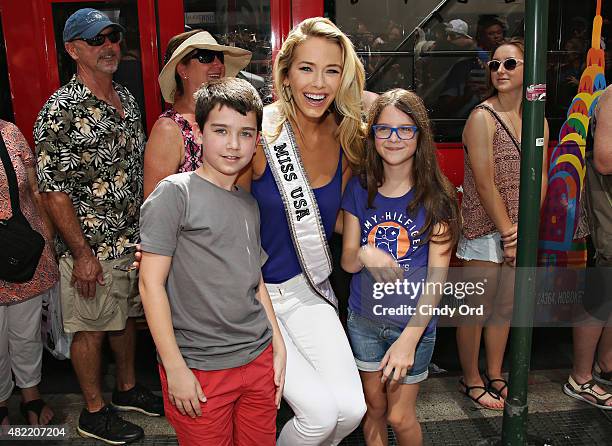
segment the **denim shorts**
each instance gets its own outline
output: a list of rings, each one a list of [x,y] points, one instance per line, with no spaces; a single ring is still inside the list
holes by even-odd
[[[456,254],[458,258],[468,261],[472,260],[487,261],[500,264],[504,262],[504,252],[501,243],[501,237],[498,231],[473,239],[466,239],[462,234],[458,243]]]
[[[347,322],[349,339],[357,367],[360,371],[369,372],[378,371],[379,365],[387,351],[398,338],[403,330],[399,327],[374,321],[359,315],[349,308]],[[436,334],[435,330],[422,336],[416,348],[413,367],[401,383],[406,384],[415,384],[425,380],[428,376],[428,368],[432,357],[435,344]]]

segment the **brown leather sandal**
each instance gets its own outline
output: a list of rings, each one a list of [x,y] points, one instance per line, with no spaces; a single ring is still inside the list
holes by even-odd
[[[570,374],[568,382],[563,385],[563,392],[567,395],[571,397],[603,410],[612,410],[612,406],[605,404],[612,399],[612,394],[606,392],[602,393],[596,392],[593,388],[596,384],[595,380],[592,379],[582,384],[578,384]],[[586,397],[589,396],[595,400],[593,401]]]

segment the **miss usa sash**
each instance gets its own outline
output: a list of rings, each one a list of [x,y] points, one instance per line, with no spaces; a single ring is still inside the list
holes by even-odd
[[[337,309],[338,304],[328,279],[332,269],[332,261],[324,229],[315,197],[306,175],[292,129],[288,121],[285,121],[276,139],[272,139],[270,135],[275,134],[279,117],[273,106],[269,106],[264,109],[263,125],[264,135],[262,139],[265,154],[283,202],[292,240],[303,272],[311,288],[320,296]]]

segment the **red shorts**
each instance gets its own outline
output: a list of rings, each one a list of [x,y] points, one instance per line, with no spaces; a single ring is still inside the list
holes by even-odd
[[[207,399],[206,403],[201,403],[202,416],[194,418],[182,414],[169,401],[167,380],[164,368],[160,364],[159,369],[166,417],[175,430],[180,445],[245,446],[259,446],[274,445],[276,438],[276,418],[277,410],[274,400],[275,392],[272,345],[270,345],[254,360],[243,366],[228,369],[212,371],[192,370],[199,382]]]

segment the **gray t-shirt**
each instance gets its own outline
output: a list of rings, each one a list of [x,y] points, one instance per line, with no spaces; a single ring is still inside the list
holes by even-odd
[[[261,267],[268,257],[260,245],[260,221],[257,203],[250,194],[241,189],[228,191],[213,184],[193,172],[172,175],[161,181],[142,206],[140,217],[142,251],[173,257],[166,286],[177,344],[189,368],[203,370],[218,370],[241,366],[255,359],[271,342],[271,331],[265,311],[255,295],[261,275]]]

